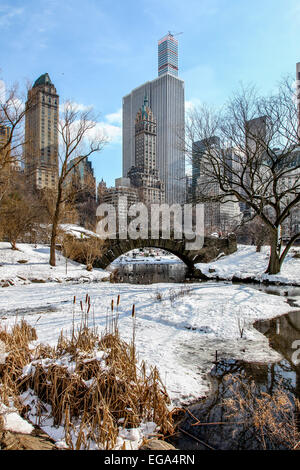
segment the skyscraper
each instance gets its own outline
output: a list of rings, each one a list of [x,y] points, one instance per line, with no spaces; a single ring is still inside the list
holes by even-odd
[[[185,119],[184,100],[184,81],[179,78],[167,68],[161,69],[159,77],[136,88],[129,94],[123,97],[123,176],[126,177],[131,167],[135,166],[135,122],[136,116],[145,96],[147,96],[150,107],[156,119],[157,141],[156,154],[158,174],[164,184],[165,190],[165,201],[170,204],[175,203],[185,203],[185,155],[183,149]]]
[[[28,92],[28,98],[26,104],[27,110],[25,124],[25,172],[29,182],[34,188],[39,189],[47,188],[50,189],[55,189],[57,185],[58,173],[58,128],[57,130],[59,115],[59,97],[53,84],[47,72],[36,80],[33,86]]]
[[[70,172],[66,180],[66,185],[74,186],[72,187],[79,192],[77,198],[80,200],[86,200],[90,198],[96,200],[96,180],[94,175],[94,171],[91,162],[87,158],[83,159],[79,156],[73,159],[68,163],[67,168]]]
[[[159,177],[156,162],[156,121],[149,106],[147,97],[145,95],[144,103],[137,113],[135,124],[135,165],[129,170],[128,175],[133,186],[139,189],[139,195],[141,200],[146,203],[160,203],[164,202],[164,186]]]
[[[171,33],[169,33],[158,41],[158,75],[160,76],[166,73],[169,73],[175,76],[178,76],[178,42]]]
[[[192,185],[191,189],[192,199],[195,203],[196,199],[196,196],[198,179],[200,176],[201,160],[206,151],[208,146],[210,147],[213,146],[220,147],[220,139],[216,136],[212,136],[212,137],[198,141],[192,143]]]

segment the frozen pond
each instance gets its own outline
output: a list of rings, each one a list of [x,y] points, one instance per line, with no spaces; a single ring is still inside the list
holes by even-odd
[[[267,336],[271,347],[281,354],[283,360],[270,364],[252,362],[238,361],[233,359],[221,360],[214,367],[210,375],[212,390],[211,395],[200,403],[189,408],[189,413],[180,425],[181,432],[173,442],[178,448],[188,450],[196,449],[203,450],[211,448],[222,450],[254,450],[262,448],[258,433],[248,424],[241,421],[240,417],[234,418],[226,416],[226,409],[222,404],[222,400],[233,396],[228,386],[233,383],[229,377],[238,375],[242,377],[245,385],[249,387],[253,379],[259,392],[265,392],[272,395],[279,386],[288,394],[292,401],[296,398],[300,400],[300,362],[294,359],[300,359],[300,353],[296,354],[294,341],[300,341],[300,311],[287,314],[275,319],[256,322],[255,327]],[[267,449],[277,448],[286,449],[285,445],[273,447],[270,441],[266,440]],[[203,424],[194,426],[198,419]]]

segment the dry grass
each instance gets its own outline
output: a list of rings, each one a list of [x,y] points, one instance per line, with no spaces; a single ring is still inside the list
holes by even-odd
[[[244,381],[242,376],[229,375],[227,379],[229,383],[229,389],[231,393],[231,397],[223,400],[223,404],[227,409],[226,416],[229,418],[235,418],[244,423],[244,426],[255,430],[256,437],[260,443],[262,449],[275,448],[283,447],[289,449],[295,449],[299,447],[300,439],[300,434],[298,420],[300,409],[300,402],[297,398],[293,402],[286,392],[279,386],[272,395],[268,393],[260,391],[253,380],[250,384]]]
[[[103,248],[103,240],[96,237],[89,237],[78,239],[69,234],[68,234],[63,237],[62,245],[63,253],[65,257],[76,261],[82,263],[86,264],[86,268],[89,272],[93,269],[93,265],[96,259],[102,254]]]
[[[192,290],[192,287],[188,286],[182,286],[179,288],[175,288],[169,289],[165,296],[161,291],[157,290],[154,295],[154,300],[156,300],[160,302],[169,299],[172,304],[179,298],[191,294]]]
[[[1,364],[0,373],[1,384],[0,391],[0,401],[8,406],[11,399],[13,398],[14,404],[18,409],[23,408],[18,399],[19,382],[24,366],[31,361],[31,352],[29,348],[29,343],[37,338],[35,329],[30,326],[22,319],[21,322],[15,324],[10,332],[5,329],[0,329],[0,340],[4,343],[7,354],[4,364]]]
[[[165,435],[174,433],[172,415],[168,409],[170,401],[156,368],[147,368],[145,363],[137,364],[134,340],[135,332],[135,309],[132,310],[133,332],[133,341],[129,344],[121,340],[118,329],[118,309],[120,301],[120,296],[114,306],[113,301],[107,320],[107,327],[104,334],[99,335],[95,326],[89,327],[92,312],[90,299],[87,295],[85,301],[79,303],[81,315],[81,324],[76,330],[74,320],[69,337],[61,333],[55,348],[43,345],[36,346],[34,350],[30,350],[29,343],[36,338],[35,330],[24,321],[14,326],[11,332],[1,331],[0,337],[6,345],[9,354],[0,374],[2,385],[0,399],[5,402],[13,395],[19,403],[19,408],[23,408],[17,397],[24,391],[31,389],[40,400],[40,410],[46,405],[51,405],[51,414],[55,426],[62,425],[65,429],[65,439],[71,449],[87,449],[95,443],[101,449],[113,449],[116,443],[120,426],[128,428],[138,427],[142,422],[152,421],[156,423],[161,434]],[[31,363],[32,367],[26,375],[22,375],[24,366]],[[76,307],[76,301],[74,297],[73,314]]]

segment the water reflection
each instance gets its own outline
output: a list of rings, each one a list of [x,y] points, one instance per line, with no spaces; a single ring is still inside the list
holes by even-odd
[[[139,263],[133,264],[121,264],[116,266],[114,270],[114,278],[115,282],[138,284],[166,283],[170,282],[175,283],[183,282],[187,280],[186,278],[187,268],[184,263],[173,263],[155,264]]]
[[[292,399],[296,397],[300,400],[300,365],[296,365],[293,360],[293,354],[296,350],[292,348],[293,341],[300,340],[300,312],[294,312],[271,321],[257,322],[256,328],[267,336],[272,347],[283,355],[283,360],[275,364],[247,363],[241,361],[229,360],[218,362],[211,373],[212,387],[213,391],[211,395],[200,403],[190,407],[184,419],[180,424],[181,431],[178,436],[173,442],[178,449],[203,450],[208,449],[208,445],[214,449],[227,450],[251,450],[262,449],[262,442],[256,430],[246,422],[241,422],[241,417],[231,418],[227,416],[228,409],[221,405],[223,399],[233,397],[230,388],[232,383],[231,377],[241,376],[244,384],[249,388],[253,379],[259,393],[264,392],[273,395],[280,385]],[[285,445],[266,441],[266,449],[285,449]],[[201,423],[195,426],[197,420]]]

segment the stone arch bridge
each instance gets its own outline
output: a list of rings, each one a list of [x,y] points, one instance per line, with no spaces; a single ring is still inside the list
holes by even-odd
[[[195,271],[194,264],[202,262],[210,262],[223,252],[226,255],[233,253],[237,250],[237,244],[235,234],[230,234],[227,238],[205,237],[203,247],[199,250],[186,250],[185,245],[185,239],[179,240],[171,238],[167,239],[160,238],[154,239],[149,238],[145,239],[140,238],[135,240],[131,239],[109,239],[105,240],[101,256],[97,258],[93,264],[94,267],[106,268],[117,258],[134,249],[151,247],[165,250],[175,255],[183,261],[191,272]]]

